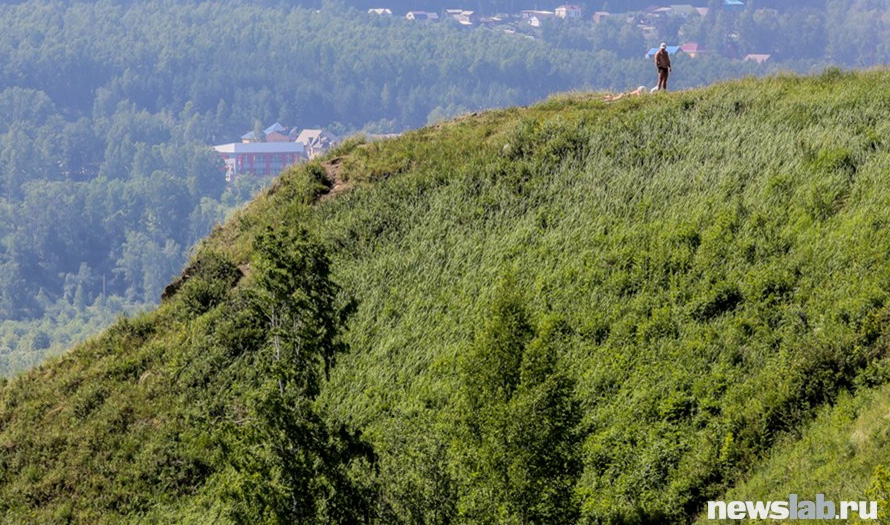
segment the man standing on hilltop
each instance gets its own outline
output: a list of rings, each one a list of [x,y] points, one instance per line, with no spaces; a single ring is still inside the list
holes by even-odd
[[[666,48],[666,44],[662,43],[659,50],[655,55],[655,63],[658,73],[658,90],[667,90],[667,82],[668,76],[671,70],[671,64],[669,54]]]

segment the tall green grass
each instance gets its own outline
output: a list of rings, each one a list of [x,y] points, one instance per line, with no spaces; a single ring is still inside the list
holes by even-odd
[[[472,456],[489,449],[485,429],[474,439],[465,432],[481,421],[463,408],[497,297],[504,281],[533,333],[559,333],[541,349],[553,363],[550,374],[571,387],[580,418],[570,431],[580,465],[565,516],[577,516],[580,523],[685,523],[697,518],[707,500],[730,494],[772,494],[794,485],[802,494],[821,486],[855,500],[881,487],[882,433],[863,432],[856,447],[829,445],[811,461],[851,466],[819,478],[807,475],[812,462],[798,461],[809,445],[855,428],[882,429],[877,404],[890,373],[886,359],[890,313],[890,119],[890,79],[886,72],[847,73],[831,70],[814,79],[791,76],[739,81],[701,90],[602,102],[596,94],[560,95],[534,107],[485,112],[379,142],[351,141],[330,156],[285,174],[271,189],[209,238],[202,249],[242,266],[250,260],[253,240],[268,228],[307,227],[332,258],[332,278],[357,305],[342,336],[351,350],[339,356],[317,402],[328,423],[358,430],[375,453],[375,465],[349,474],[374,494],[373,522],[393,523],[513,522],[509,490],[497,492]],[[80,518],[116,508],[120,516],[191,521],[215,505],[211,486],[218,459],[211,439],[214,418],[238,411],[238,389],[251,384],[236,357],[199,341],[218,329],[218,310],[189,309],[187,298],[176,297],[136,323],[151,329],[109,361],[105,353],[120,328],[5,386],[0,401],[0,501],[42,487],[44,508],[24,502],[0,506],[10,516],[51,516],[61,508]],[[161,438],[135,425],[155,412],[158,436],[188,430],[168,458],[191,458],[198,473],[168,468],[151,453],[134,468],[121,453],[121,439],[153,451]],[[73,469],[117,488],[139,492],[117,505],[87,502],[93,488],[73,488],[57,481]],[[318,202],[333,164],[352,189]],[[160,398],[147,397],[123,379],[146,376],[168,387]],[[501,422],[517,402],[508,399],[480,409],[480,416]],[[102,443],[110,453],[81,468],[84,441]],[[61,438],[69,409],[82,438]],[[491,488],[493,510],[480,518],[481,492]],[[241,341],[237,321],[228,321],[228,341]],[[128,422],[117,428],[96,415],[104,413]],[[131,373],[112,371],[140,355]],[[131,395],[140,401],[134,413],[120,400]],[[72,405],[58,394],[68,384]]]

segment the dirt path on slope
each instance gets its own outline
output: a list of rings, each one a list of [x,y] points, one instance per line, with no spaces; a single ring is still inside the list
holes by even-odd
[[[335,157],[322,163],[324,170],[326,179],[330,185],[330,190],[319,198],[317,202],[323,202],[351,189],[354,185],[352,182],[343,180],[341,176],[343,157]]]

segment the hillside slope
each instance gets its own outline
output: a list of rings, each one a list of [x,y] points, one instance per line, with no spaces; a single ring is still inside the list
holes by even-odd
[[[883,421],[890,311],[890,120],[890,73],[828,73],[816,78],[783,77],[740,81],[707,89],[604,103],[595,95],[559,96],[539,105],[478,114],[377,143],[350,142],[325,159],[285,173],[269,191],[211,235],[157,311],[118,323],[106,333],[5,385],[0,394],[0,512],[8,522],[309,522],[438,523],[687,523],[697,518],[707,500],[731,494],[762,495],[821,490],[840,499],[862,499],[887,485],[882,455],[888,434]],[[803,460],[809,443],[839,443],[811,461],[840,465],[815,484]]]

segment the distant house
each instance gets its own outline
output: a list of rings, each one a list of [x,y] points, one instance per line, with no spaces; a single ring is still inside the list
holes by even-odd
[[[478,22],[480,17],[473,11],[465,10],[459,14],[456,18],[459,22],[465,22],[474,23]]]
[[[368,10],[368,14],[371,14],[383,16],[392,16],[392,11],[388,8],[372,8]]]
[[[240,175],[249,174],[255,176],[271,176],[276,175],[287,167],[302,161],[307,157],[304,145],[298,142],[255,142],[253,143],[233,143],[214,146],[214,150],[224,159],[226,171],[226,180],[231,182]]]
[[[612,15],[608,12],[604,11],[598,11],[593,14],[592,20],[594,24],[598,24],[602,22],[606,19]]]
[[[265,142],[288,142],[293,140],[288,135],[288,130],[278,122],[277,122],[264,130],[265,138]]]
[[[698,13],[702,18],[707,17],[710,11],[710,8],[706,7],[696,7],[696,10]]]
[[[296,138],[296,142],[304,146],[307,154],[308,158],[312,159],[323,154],[339,143],[340,139],[335,135],[323,129],[303,129]]]
[[[555,19],[555,13],[552,11],[530,10],[524,10],[520,12],[520,17],[533,27],[540,27],[547,20]]]
[[[579,19],[582,15],[582,11],[580,6],[571,4],[565,4],[557,7],[554,13],[556,18],[569,19]]]
[[[461,25],[468,27],[479,21],[479,17],[472,11],[457,9],[446,9],[444,13],[444,17],[453,19]]]
[[[698,43],[694,42],[688,42],[681,46],[680,50],[691,58],[695,58],[696,56],[704,51]]]
[[[436,21],[439,19],[439,15],[433,12],[417,11],[411,11],[406,14],[406,19],[414,21]]]
[[[752,61],[761,64],[766,62],[770,60],[771,56],[770,54],[749,54],[744,57],[743,61]]]
[[[504,23],[504,19],[500,16],[495,16],[491,17],[483,17],[479,18],[479,24],[483,25],[492,26],[496,26]]]
[[[681,51],[681,46],[666,46],[666,49],[669,55],[674,55]],[[646,56],[648,58],[654,58],[655,54],[658,52],[659,48],[652,47],[649,51]]]
[[[529,20],[534,17],[536,17],[540,20],[551,18],[555,18],[555,13],[551,11],[533,10],[521,10],[520,13],[520,18],[524,20]]]
[[[744,10],[745,3],[740,0],[723,0],[723,6],[727,11],[734,12],[740,12]]]

